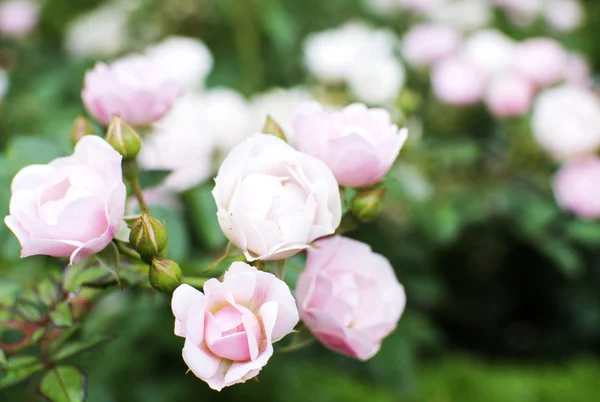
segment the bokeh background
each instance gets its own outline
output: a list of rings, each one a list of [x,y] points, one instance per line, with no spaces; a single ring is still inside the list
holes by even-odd
[[[73,360],[88,373],[88,402],[265,401],[320,401],[513,402],[594,401],[600,382],[600,223],[561,211],[553,195],[551,178],[558,165],[533,140],[529,114],[509,119],[494,118],[482,103],[460,108],[435,100],[426,74],[405,66],[404,83],[393,101],[384,103],[399,123],[408,126],[412,134],[386,184],[388,194],[381,216],[353,234],[390,259],[407,291],[408,305],[396,331],[385,341],[379,354],[365,364],[334,354],[315,343],[302,351],[275,354],[256,382],[252,381],[216,393],[189,373],[179,354],[183,341],[172,334],[173,319],[166,297],[142,288],[108,291],[100,295],[80,330],[82,334],[107,333],[115,336],[110,342]],[[298,99],[313,97],[335,106],[358,100],[344,85],[323,84],[306,70],[303,46],[308,35],[356,20],[400,37],[412,26],[428,17],[382,1],[335,0],[50,0],[40,1],[36,27],[18,39],[5,34],[0,40],[1,93],[0,112],[0,209],[7,214],[12,176],[25,165],[44,162],[71,152],[69,135],[74,118],[85,113],[80,96],[84,74],[95,62],[137,52],[171,35],[194,37],[205,43],[215,61],[200,92],[223,86],[237,91],[251,115],[249,126],[258,130],[266,112],[273,113]],[[218,254],[224,239],[218,234],[208,181],[171,196],[177,203],[155,207],[169,228],[171,258],[181,262],[185,272],[199,272]],[[592,72],[600,70],[600,1],[581,1],[583,20],[567,32],[553,29],[540,14],[524,22],[486,1],[473,0],[462,11],[472,17],[483,2],[487,8],[485,20],[462,30],[468,32],[492,26],[516,40],[539,36],[552,36],[569,50],[587,56]],[[60,262],[42,257],[19,260],[19,243],[4,225],[0,229],[0,297],[3,302],[60,267]],[[0,393],[2,402],[36,401],[37,376]],[[214,129],[198,126],[198,136]]]

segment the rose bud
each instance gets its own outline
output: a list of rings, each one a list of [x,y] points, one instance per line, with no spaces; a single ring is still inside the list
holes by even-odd
[[[186,338],[183,350],[183,359],[193,373],[208,384],[211,388],[219,391],[225,387],[244,382],[256,376],[274,353],[272,343],[282,338],[293,330],[299,319],[296,304],[288,286],[272,274],[258,270],[250,265],[240,262],[234,262],[225,274],[222,282],[213,278],[204,283],[204,294],[188,285],[182,285],[175,290],[172,299],[172,310],[175,317],[175,335]]]
[[[228,239],[243,251],[248,260],[274,260],[287,258],[307,248],[316,239],[333,233],[341,222],[341,202],[338,185],[332,173],[324,163],[317,159],[299,152],[277,137],[264,134],[255,134],[237,146],[229,153],[218,172],[213,193],[218,209],[217,215],[221,228]]]
[[[79,116],[74,122],[71,132],[71,137],[70,135],[71,143],[75,146],[78,141],[86,135],[92,135],[96,132],[94,128],[87,119],[83,116]]]
[[[362,360],[367,360],[376,354],[380,348],[382,340],[394,330],[405,306],[406,300],[404,289],[398,281],[390,264],[384,257],[371,251],[369,246],[358,241],[339,236],[335,236],[317,241],[315,247],[308,250],[306,268],[300,275],[296,289],[296,296],[301,318],[314,335],[326,346],[335,351]]]
[[[559,204],[562,208],[571,212],[578,216],[590,219],[596,219],[600,218],[600,158],[596,157],[591,157],[586,159],[570,162],[563,166],[554,177],[553,187],[556,198]]]
[[[352,211],[356,217],[363,221],[367,222],[372,220],[378,216],[381,211],[381,201],[386,192],[386,189],[374,189],[376,190],[365,191],[360,193],[355,196],[352,202]]]
[[[149,211],[146,210],[141,213],[140,217],[132,226],[129,238],[131,246],[138,252],[144,261],[148,261],[153,257],[158,256],[161,251],[166,247],[168,240],[167,230],[163,224],[151,215]]]
[[[149,125],[159,120],[170,110],[175,100],[183,94],[183,89],[177,82],[169,78],[154,63],[153,58],[137,55],[133,55],[117,60],[111,64],[97,63],[94,68],[86,73],[82,93],[82,99],[89,113],[98,121],[104,125],[108,125],[114,115],[119,115],[129,124],[136,127]]]
[[[178,264],[170,260],[153,258],[150,266],[149,275],[150,283],[155,290],[164,293],[172,293],[181,283],[182,273]]]
[[[308,102],[298,107],[292,120],[292,124],[298,150],[322,160],[332,171],[339,184],[351,187],[361,187],[377,183],[390,169],[407,137],[407,129],[400,129],[391,122],[390,114],[383,109],[369,109],[361,104],[354,104],[336,112],[326,112],[317,102]]]
[[[135,130],[130,126],[119,116],[114,116],[112,119],[107,131],[106,140],[123,156],[124,160],[128,160],[135,159],[142,147],[142,140]]]
[[[18,238],[22,246],[21,257],[41,254],[57,257],[70,257],[71,264],[77,263],[84,258],[104,249],[113,238],[123,219],[126,194],[125,186],[122,180],[121,157],[106,141],[96,136],[85,136],[77,143],[73,156],[58,158],[46,165],[32,165],[24,168],[14,177],[11,187],[10,215],[5,218],[5,223]]]

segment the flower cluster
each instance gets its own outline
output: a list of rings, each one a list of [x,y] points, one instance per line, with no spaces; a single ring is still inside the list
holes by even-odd
[[[10,214],[4,221],[21,242],[23,257],[38,254],[69,258],[70,267],[108,248],[148,267],[148,281],[155,290],[171,294],[176,335],[185,338],[182,357],[192,372],[215,390],[245,381],[256,376],[274,353],[273,343],[293,332],[299,320],[329,349],[366,361],[378,351],[384,338],[394,330],[405,306],[405,295],[390,263],[363,243],[341,236],[343,220],[362,221],[376,218],[381,207],[383,176],[390,170],[407,138],[407,130],[397,128],[387,111],[354,104],[340,110],[327,111],[318,103],[302,90],[264,94],[254,100],[255,114],[269,117],[262,130],[247,131],[256,125],[247,101],[235,92],[222,89],[202,91],[203,77],[210,71],[210,56],[200,44],[187,39],[171,38],[140,55],[127,56],[110,64],[99,64],[86,74],[82,97],[90,114],[107,127],[104,139],[94,135],[95,128],[82,117],[76,119],[71,137],[76,146],[72,156],[24,168],[13,178]],[[233,246],[247,262],[232,262],[222,277],[205,280],[202,292],[189,285],[178,264],[167,258],[169,237],[164,223],[152,215],[141,187],[139,166],[171,170],[162,188],[187,189],[211,176],[210,160],[215,146],[227,152],[216,174],[212,193],[217,209],[216,218],[229,243],[225,258]],[[307,252],[306,268],[299,274],[296,292],[284,281],[286,260],[302,252]],[[127,188],[137,198],[141,214],[125,219]],[[351,191],[350,207],[343,211],[341,191]],[[179,69],[163,60],[174,58],[185,61]],[[150,135],[141,135],[135,130],[152,125]],[[271,110],[285,122],[283,129],[271,116]],[[293,133],[296,147],[287,143],[287,132]],[[194,133],[201,127],[211,128],[212,133]],[[183,88],[191,92],[178,100]]]

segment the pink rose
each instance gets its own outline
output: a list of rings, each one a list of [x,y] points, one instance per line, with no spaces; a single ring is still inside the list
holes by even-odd
[[[560,44],[554,40],[549,38],[533,38],[525,41],[517,45],[515,51],[512,66],[516,71],[522,74],[539,87],[551,86],[561,80],[565,68],[567,63],[567,54]]]
[[[584,218],[596,219],[600,218],[600,158],[596,157],[591,157],[587,159],[575,161],[568,163],[561,168],[555,176],[553,185],[556,198],[562,208]]]
[[[0,3],[0,32],[5,35],[13,37],[20,37],[30,32],[37,25],[38,15],[38,8],[36,4],[31,1],[25,0],[13,0]]]
[[[413,27],[407,32],[402,41],[402,55],[407,62],[414,66],[429,66],[457,52],[461,42],[461,38],[459,32],[453,27],[437,24],[421,24]]]
[[[22,248],[21,257],[41,254],[57,257],[70,257],[71,264],[76,263],[84,258],[104,249],[113,238],[123,219],[126,194],[126,190],[122,180],[121,155],[100,137],[90,135],[82,138],[78,143],[72,156],[59,158],[46,165],[32,165],[24,168],[14,177],[11,188],[10,215],[5,217],[5,223],[13,232],[21,243]]]
[[[528,112],[531,107],[535,93],[534,87],[529,80],[518,74],[503,74],[492,79],[488,87],[485,100],[488,107],[493,115],[501,117],[519,116]]]
[[[102,63],[97,63],[94,68],[86,73],[82,97],[84,103],[89,113],[102,124],[108,125],[113,115],[119,114],[128,123],[134,126],[144,126],[156,122],[170,110],[175,100],[184,93],[181,85],[164,74],[164,71],[157,67],[151,58],[138,55],[132,55],[119,60],[109,65]]]
[[[436,64],[432,71],[431,79],[434,92],[438,98],[445,103],[457,105],[469,105],[479,102],[484,94],[486,81],[486,75],[478,68],[473,64],[464,60],[456,58],[457,59],[448,59]]]
[[[296,290],[296,296],[302,320],[319,340],[326,346],[338,352],[366,361],[377,353],[383,339],[394,330],[405,306],[406,300],[404,289],[398,281],[390,264],[384,257],[373,252],[368,245],[345,237],[336,236],[318,241],[315,248],[309,249],[306,267],[299,277]]]
[[[309,247],[310,243],[319,238],[334,233],[341,220],[341,201],[338,184],[329,168],[320,160],[297,151],[276,136],[257,133],[251,136],[232,150],[223,162],[215,179],[213,194],[218,210],[217,215],[221,229],[229,240],[243,251],[248,260],[274,260],[287,258]]]
[[[255,377],[273,354],[273,342],[280,339],[292,331],[299,318],[294,299],[285,283],[270,273],[259,271],[250,265],[240,262],[234,262],[226,273],[222,282],[215,279],[208,280],[204,286],[204,294],[188,285],[181,285],[175,290],[172,300],[172,309],[175,316],[175,335],[186,338],[183,350],[183,359],[193,373],[208,384],[213,389],[219,391],[225,387],[244,382],[249,379]]]
[[[326,112],[317,102],[309,102],[299,106],[291,120],[298,150],[324,161],[333,172],[338,182],[343,186],[359,187],[377,183],[390,169],[407,137],[407,129],[398,130],[397,126],[391,123],[389,113],[383,109],[369,109],[361,104],[354,104],[335,112]]]

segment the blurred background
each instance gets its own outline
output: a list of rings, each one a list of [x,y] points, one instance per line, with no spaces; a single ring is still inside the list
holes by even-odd
[[[87,372],[89,402],[240,401],[320,401],[512,402],[593,401],[600,381],[600,223],[596,217],[557,201],[552,177],[565,159],[555,156],[569,146],[566,118],[577,132],[600,136],[600,105],[588,112],[548,111],[539,100],[555,86],[568,85],[597,98],[593,73],[600,70],[600,2],[594,0],[241,0],[43,0],[0,3],[0,208],[7,214],[12,176],[24,165],[47,162],[72,151],[69,135],[74,118],[85,113],[80,97],[85,72],[98,61],[109,61],[133,52],[149,52],[188,87],[194,108],[184,108],[148,134],[142,164],[147,170],[191,171],[195,173],[163,176],[147,185],[157,215],[166,219],[171,244],[170,255],[187,272],[199,272],[221,252],[224,240],[216,225],[210,180],[222,155],[245,136],[260,130],[268,112],[289,132],[289,118],[297,103],[314,98],[333,108],[357,101],[388,109],[398,124],[409,127],[410,137],[386,182],[387,195],[381,217],[352,234],[389,258],[407,291],[408,305],[396,332],[386,339],[379,354],[365,364],[340,356],[314,343],[302,351],[275,354],[258,379],[216,393],[189,373],[181,358],[182,340],[172,334],[173,319],[167,298],[143,288],[113,290],[100,294],[80,330],[81,334],[109,333],[113,340],[71,361]],[[60,270],[60,262],[40,256],[19,260],[19,243],[3,224],[0,228],[0,301],[6,304],[23,289]],[[559,66],[564,67],[546,80],[495,97],[492,86],[503,68],[535,80]],[[0,392],[1,402],[37,401],[38,375]],[[581,196],[600,200],[600,181],[586,181]],[[532,49],[531,38],[552,38],[550,51]],[[182,157],[179,150],[192,142],[194,150]],[[422,25],[438,29],[415,34]],[[511,88],[512,83],[501,81],[496,88]],[[154,149],[172,156],[157,159]]]

